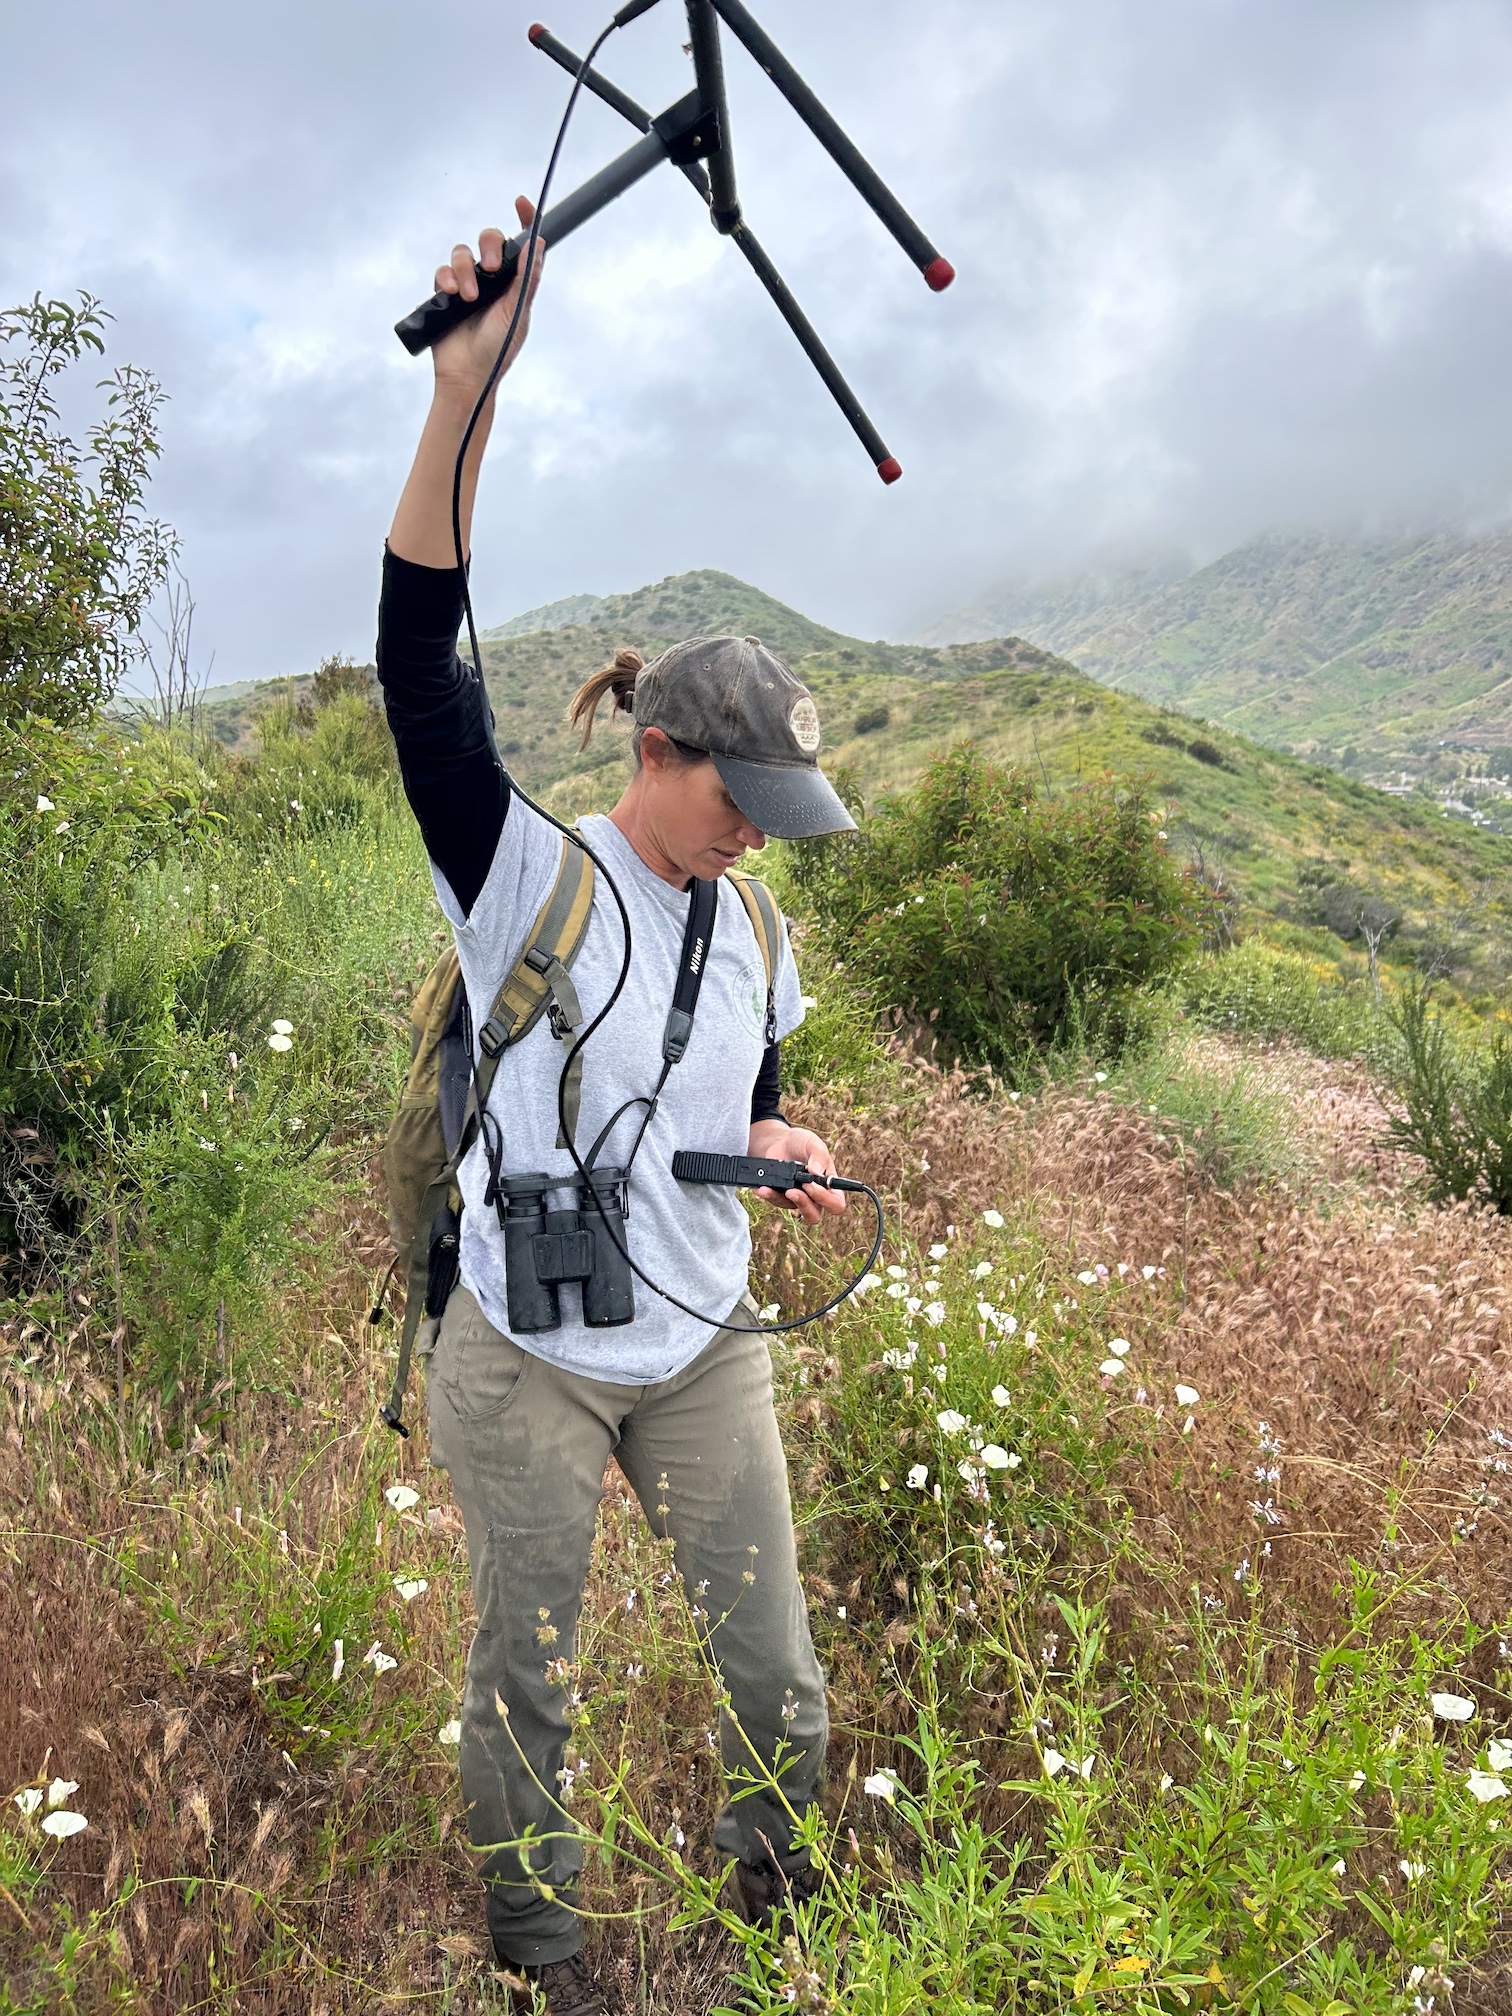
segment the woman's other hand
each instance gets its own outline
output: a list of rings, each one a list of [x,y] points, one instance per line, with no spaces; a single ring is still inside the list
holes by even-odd
[[[475,401],[494,363],[519,298],[524,262],[522,253],[519,269],[505,292],[490,308],[458,325],[432,349],[437,391]],[[478,298],[478,272],[497,273],[503,261],[505,237],[502,231],[492,226],[480,234],[476,256],[467,244],[454,245],[449,262],[436,268],[435,289],[471,302]],[[502,370],[509,370],[529,331],[531,308],[540,283],[546,251],[544,240],[538,240],[531,274],[530,295]],[[532,202],[520,195],[514,204],[521,226],[527,231],[535,213]]]
[[[779,1118],[755,1122],[750,1129],[747,1153],[763,1159],[795,1161],[815,1172],[826,1175],[835,1173],[834,1160],[823,1140],[810,1130],[792,1127]],[[814,1185],[781,1192],[763,1186],[753,1194],[796,1213],[808,1224],[818,1224],[824,1215],[844,1212],[846,1195]]]

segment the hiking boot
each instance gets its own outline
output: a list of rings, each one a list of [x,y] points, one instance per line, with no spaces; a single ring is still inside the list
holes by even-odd
[[[773,1863],[756,1867],[736,1859],[730,1866],[724,1885],[729,1901],[740,1917],[749,1925],[768,1926],[793,1903],[813,1897],[820,1886],[819,1876],[810,1866],[785,1875]]]
[[[583,1955],[579,1952],[565,1959],[536,1966],[521,1966],[510,1970],[522,1976],[535,1993],[536,2006],[543,2006],[549,2016],[608,2016],[608,2006]],[[522,2012],[533,2007],[528,1989],[525,1995],[514,1994],[515,2007]]]

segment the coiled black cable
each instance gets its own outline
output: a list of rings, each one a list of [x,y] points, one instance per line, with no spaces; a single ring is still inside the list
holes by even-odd
[[[606,39],[633,14],[627,6],[598,34],[579,65],[550,155],[524,250],[517,267],[518,290],[513,312],[495,360],[473,407],[456,456],[452,490],[452,530],[456,564],[461,582],[472,666],[493,751],[514,795],[588,857],[613,897],[622,926],[623,950],[619,973],[604,1005],[579,1033],[564,1061],[558,1085],[558,1114],[561,1138],[598,1215],[603,1230],[637,1278],[663,1301],[698,1321],[754,1334],[781,1334],[819,1320],[851,1295],[877,1259],[886,1230],[881,1200],[869,1185],[860,1184],[875,1212],[876,1230],[866,1261],[845,1288],[816,1309],[782,1323],[742,1325],[691,1308],[660,1285],[638,1265],[609,1222],[566,1121],[566,1090],[571,1066],[616,1005],[628,977],[633,946],[629,914],[611,871],[587,841],[530,797],[505,768],[498,753],[483,674],[461,526],[461,503],[465,458],[487,403],[498,383],[527,306],[537,255],[541,221],[567,131],[587,74]],[[480,1135],[487,1116],[480,1115]]]

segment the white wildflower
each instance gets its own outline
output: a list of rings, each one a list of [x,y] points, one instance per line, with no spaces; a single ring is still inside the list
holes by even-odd
[[[1405,1859],[1401,1859],[1398,1865],[1400,1871],[1409,1882],[1423,1877],[1427,1872],[1427,1865],[1421,1862]]]
[[[56,809],[53,801],[48,796],[39,794],[36,801],[36,811],[40,814],[50,812]]]
[[[395,1669],[398,1664],[398,1659],[383,1652],[379,1641],[374,1641],[364,1656],[363,1663],[372,1665],[376,1673],[380,1675]]]
[[[429,1584],[425,1578],[411,1578],[395,1577],[394,1588],[405,1603],[409,1603],[427,1591]]]
[[[988,1468],[1001,1470],[1009,1468],[1010,1460],[1008,1452],[998,1445],[989,1443],[985,1445],[981,1451],[981,1460]]]
[[[1101,1362],[1098,1368],[1100,1374],[1106,1377],[1110,1377],[1122,1374],[1126,1369],[1121,1359],[1111,1357]]]
[[[1493,1739],[1488,1746],[1488,1761],[1490,1769],[1496,1773],[1512,1769],[1512,1741]]]
[[[267,1039],[268,1047],[278,1053],[286,1053],[292,1049],[292,1039],[287,1035],[277,1033],[269,1035]]]
[[[916,1463],[909,1469],[905,1481],[907,1488],[914,1490],[921,1490],[925,1487],[928,1477],[928,1468],[924,1464]]]
[[[1174,1786],[1174,1780],[1169,1773],[1163,1773],[1159,1782],[1159,1791],[1164,1792],[1169,1791]]]
[[[1095,1082],[1100,1084],[1106,1082],[1108,1075],[1105,1071],[1098,1071],[1094,1074]]]
[[[776,1320],[780,1314],[780,1303],[773,1302],[761,1307],[758,1312],[758,1321],[765,1323],[769,1323]]]
[[[1191,1386],[1183,1383],[1178,1383],[1174,1390],[1177,1403],[1183,1407],[1192,1407],[1198,1404],[1200,1397],[1198,1390]]]
[[[973,1271],[974,1278],[978,1280],[984,1279],[993,1272],[993,1262],[983,1261],[977,1264]]]
[[[897,1281],[906,1279],[907,1270],[902,1266],[894,1263],[887,1266],[886,1271],[890,1279]]]
[[[1130,1341],[1122,1337],[1115,1337],[1109,1341],[1108,1349],[1111,1355],[1122,1357],[1127,1356],[1131,1348]]]
[[[291,1037],[294,1032],[294,1026],[292,1022],[284,1018],[276,1018],[270,1025],[273,1033]]]
[[[1047,1775],[1053,1778],[1066,1767],[1068,1760],[1058,1751],[1054,1749],[1048,1749],[1043,1754],[1042,1761]]]
[[[419,1493],[411,1487],[400,1483],[386,1488],[384,1495],[387,1501],[396,1511],[401,1513],[414,1507],[419,1501]]]
[[[860,1295],[881,1284],[882,1277],[874,1273],[867,1273],[856,1285],[853,1294]]]
[[[1501,1777],[1495,1774],[1473,1769],[1467,1775],[1467,1784],[1477,1802],[1486,1803],[1508,1795],[1508,1787]]]
[[[1156,1266],[1150,1265],[1144,1265],[1141,1269],[1142,1278],[1147,1282],[1154,1278],[1157,1272]]]
[[[1430,1697],[1430,1704],[1435,1718],[1456,1722],[1470,1720],[1477,1710],[1474,1701],[1452,1693],[1433,1693]]]
[[[1358,1792],[1364,1787],[1367,1781],[1367,1774],[1362,1770],[1357,1769],[1351,1774],[1350,1787],[1351,1791]]]
[[[1077,1275],[1078,1282],[1086,1286],[1097,1285],[1098,1277],[1094,1270],[1082,1270]]]
[[[1346,1864],[1344,1858],[1338,1858],[1331,1866],[1331,1870],[1334,1875],[1338,1877],[1343,1877],[1346,1873]]]
[[[48,1786],[46,1803],[49,1809],[55,1809],[63,1806],[67,1799],[79,1789],[78,1782],[55,1777]]]
[[[817,1006],[817,998],[810,995],[800,995],[800,1006],[806,1011]]]
[[[935,1261],[946,1257],[949,1247],[944,1243],[938,1242],[931,1245],[928,1250],[929,1257]]]
[[[939,1412],[936,1417],[938,1428],[947,1435],[954,1435],[963,1431],[968,1425],[967,1418],[953,1409],[946,1409]]]
[[[895,1280],[888,1284],[886,1292],[891,1299],[900,1300],[906,1295],[906,1282]]]
[[[925,1306],[923,1312],[926,1319],[931,1325],[938,1326],[944,1322],[946,1315],[946,1307],[942,1302],[934,1301]]]
[[[338,1637],[334,1642],[334,1654],[332,1670],[332,1679],[333,1683],[340,1681],[343,1675],[345,1663],[344,1654],[344,1641]]]
[[[992,1389],[991,1397],[995,1405],[1001,1408],[1007,1408],[1011,1403],[1011,1396],[1007,1388],[999,1384]]]
[[[983,1221],[990,1228],[995,1230],[1003,1228],[1005,1221],[1001,1212],[994,1209],[990,1209],[983,1212]]]
[[[867,1777],[862,1788],[867,1795],[892,1803],[900,1783],[896,1773],[888,1769],[884,1769]]]
[[[59,1840],[67,1839],[85,1830],[88,1825],[86,1817],[78,1812],[66,1810],[57,1810],[48,1814],[41,1823],[42,1831],[50,1836]]]
[[[13,1795],[13,1802],[25,1817],[32,1817],[41,1809],[43,1798],[42,1790],[37,1787],[27,1787]]]
[[[907,1314],[911,1317],[917,1315],[923,1306],[922,1296],[904,1296],[903,1301],[903,1306]]]
[[[437,1741],[443,1746],[454,1747],[460,1745],[461,1735],[461,1724],[459,1718],[453,1718],[443,1724],[438,1733]]]

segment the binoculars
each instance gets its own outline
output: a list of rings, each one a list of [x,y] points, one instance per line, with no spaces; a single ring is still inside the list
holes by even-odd
[[[498,1203],[505,1244],[507,1301],[510,1331],[523,1334],[553,1331],[561,1327],[560,1291],[563,1284],[581,1284],[582,1319],[586,1327],[611,1327],[631,1323],[635,1315],[632,1273],[622,1248],[627,1210],[627,1171],[604,1166],[572,1186],[538,1171],[501,1179]],[[546,1195],[575,1186],[578,1202],[571,1208],[547,1209]]]

